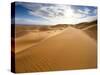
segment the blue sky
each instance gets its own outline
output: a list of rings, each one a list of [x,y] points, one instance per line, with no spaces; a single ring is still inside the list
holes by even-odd
[[[58,4],[50,4],[36,3],[32,3],[20,2],[16,2],[15,7],[15,24],[33,24],[48,25],[63,24],[77,24],[83,22],[87,22],[92,21],[97,19],[97,9],[96,7],[88,6],[78,6],[74,5]]]

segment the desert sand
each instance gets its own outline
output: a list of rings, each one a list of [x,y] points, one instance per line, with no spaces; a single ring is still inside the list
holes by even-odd
[[[63,70],[80,69],[91,68],[95,68],[97,67],[96,63],[97,59],[96,58],[97,56],[96,51],[97,47],[96,40],[90,37],[84,30],[79,29],[69,26],[63,30],[53,31],[49,33],[45,32],[47,33],[41,32],[43,33],[39,33],[41,37],[41,38],[35,35],[38,35],[31,32],[23,36],[16,38],[16,42],[15,57],[16,64],[15,65],[16,72],[29,72],[46,71]],[[35,38],[35,42],[34,40]]]
[[[35,46],[41,43],[42,42],[43,42],[51,37],[52,37],[65,31],[67,29],[62,29],[64,30],[55,30],[51,31],[37,32],[37,33],[33,31],[33,33],[31,29],[30,32],[20,37],[17,37],[15,40],[15,44],[16,42],[15,47],[16,45],[15,49],[15,53],[21,52],[22,51],[32,46]],[[24,32],[24,31],[23,30],[23,32]]]

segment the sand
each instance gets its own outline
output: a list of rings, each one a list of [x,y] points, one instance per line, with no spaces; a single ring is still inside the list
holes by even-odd
[[[20,43],[21,48],[22,47],[26,47],[27,45],[31,45],[24,49],[23,48],[17,53],[16,51],[16,56],[15,58],[16,62],[15,66],[16,68],[16,72],[30,72],[45,71],[64,70],[79,69],[92,68],[96,68],[97,65],[95,64],[97,63],[96,60],[97,51],[96,53],[97,46],[96,45],[96,40],[92,38],[87,34],[83,31],[79,29],[77,29],[73,27],[67,27],[64,31],[60,31],[57,34],[52,36],[46,39],[42,42],[39,41],[37,45],[34,46],[32,43],[32,39],[34,36],[30,34],[24,35],[26,36],[19,38],[21,39],[27,37],[29,39],[31,39],[31,41],[26,44],[25,43],[21,45]],[[42,41],[44,39],[43,37]],[[48,36],[50,35],[45,35]]]
[[[30,31],[28,34],[24,35],[21,36],[16,38],[15,41],[15,47],[16,45],[15,49],[15,53],[18,53],[32,46],[35,46],[41,43],[42,42],[43,42],[51,37],[63,32],[63,31],[67,30],[65,29],[61,30],[57,30],[49,31],[35,32],[31,30]],[[19,32],[19,34],[20,34],[20,33]]]

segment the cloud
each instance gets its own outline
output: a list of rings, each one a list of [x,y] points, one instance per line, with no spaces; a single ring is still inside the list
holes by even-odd
[[[74,24],[86,21],[90,21],[91,19],[91,21],[95,19],[96,19],[97,9],[92,9],[88,6],[89,7],[84,6],[86,7],[82,6],[84,7],[77,6],[76,8],[72,8],[75,7],[73,5],[69,5],[57,4],[50,4],[36,3],[22,3],[18,4],[21,5],[27,9],[28,9],[28,11],[29,15],[30,15],[34,17],[35,16],[33,15],[38,16],[46,20],[46,24],[48,21],[49,24],[53,23],[51,24],[64,23]],[[43,23],[45,23],[44,21]]]
[[[41,23],[42,22],[38,20],[34,20],[29,18],[15,18],[15,24],[26,24],[24,25],[28,24],[32,25],[33,24],[39,25],[37,24],[41,25],[44,24],[42,25],[47,24],[45,25],[52,24],[48,21],[44,21]],[[14,23],[13,19],[12,21],[12,25]]]
[[[33,20],[25,18],[15,18],[15,24],[29,24],[33,23]]]
[[[86,8],[82,10],[80,9],[78,9],[79,13],[84,14],[90,14],[90,11],[92,11],[88,8]]]
[[[40,17],[41,17],[46,20],[47,20],[48,22],[49,18],[44,16],[40,13],[35,12],[37,13],[35,13],[31,11],[27,12],[29,13],[29,15],[35,16],[33,15]]]
[[[34,20],[27,18],[15,18],[15,24],[36,24],[37,22],[37,20],[34,21]]]

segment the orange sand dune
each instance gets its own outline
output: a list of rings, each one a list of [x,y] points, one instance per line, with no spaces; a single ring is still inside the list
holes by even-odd
[[[15,44],[16,42],[15,47],[16,45],[15,49],[15,53],[21,52],[21,51],[25,50],[25,49],[30,47],[33,46],[40,44],[40,43],[45,41],[47,39],[60,33],[61,33],[67,29],[62,29],[64,30],[55,30],[51,31],[37,32],[38,33],[30,31],[29,33],[20,37],[17,37],[15,40]],[[20,33],[19,32],[19,34],[20,34]]]
[[[42,42],[39,44],[35,46],[31,46],[31,47],[24,50],[18,53],[16,53],[16,59],[15,57],[16,62],[15,66],[16,68],[16,72],[30,72],[34,71],[32,72],[41,71],[62,70],[67,69],[65,70],[70,69],[79,69],[92,68],[96,68],[96,49],[97,49],[96,45],[96,41],[89,36],[83,31],[82,30],[71,27],[69,27],[64,31],[62,32],[57,35],[51,37],[47,39],[43,42]]]

